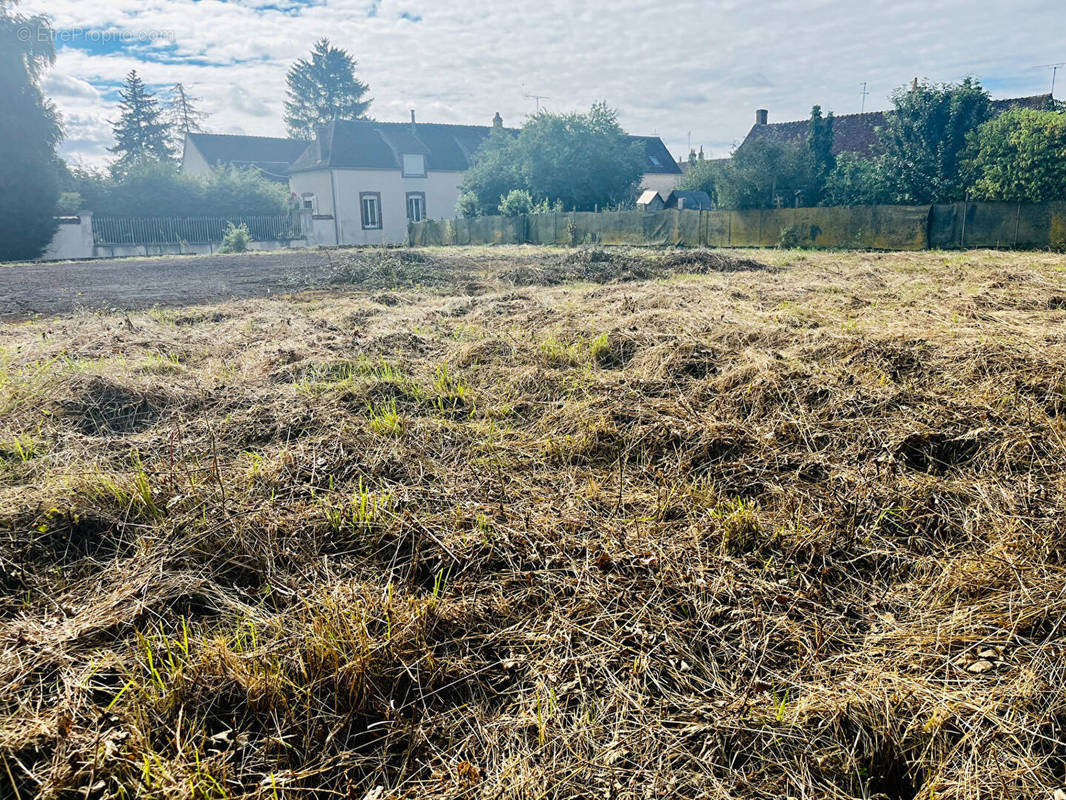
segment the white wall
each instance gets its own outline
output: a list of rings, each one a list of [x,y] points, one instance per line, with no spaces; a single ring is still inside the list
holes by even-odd
[[[76,260],[93,257],[94,239],[92,229],[92,214],[88,212],[81,212],[78,217],[60,219],[58,229],[45,253],[41,256],[41,260],[51,261]]]
[[[340,244],[356,244],[406,243],[408,239],[408,225],[406,203],[408,192],[425,192],[427,219],[454,218],[463,172],[429,171],[424,178],[405,178],[399,170],[337,169],[333,172],[337,202],[336,224]],[[319,217],[335,214],[332,204],[333,189],[328,171],[322,170],[290,175],[290,190],[301,198],[306,191],[316,195]],[[363,229],[359,194],[363,192],[380,192],[382,229]],[[315,219],[315,231],[328,224],[320,219]]]
[[[303,194],[308,193],[315,195],[316,208],[312,214],[302,213],[301,225],[309,246],[336,246],[337,244],[333,214],[330,178],[328,169],[291,174],[289,181],[290,190],[303,202]]]
[[[95,245],[92,227],[92,212],[81,212],[78,218],[60,218],[57,232],[40,260],[51,261],[83,260],[105,258],[139,257],[165,255],[200,255],[218,252],[221,243],[197,244],[153,244]],[[291,240],[255,241],[249,243],[249,250],[277,250],[312,247],[318,244],[332,244],[332,241],[317,242],[308,234],[306,237]],[[332,236],[332,220],[328,220],[329,232]],[[323,225],[317,220],[314,225]]]
[[[657,191],[664,197],[677,188],[677,184],[682,176],[679,174],[666,174],[653,173],[644,175],[643,182],[641,186],[642,191],[647,190]]]
[[[212,168],[200,152],[186,135],[184,146],[182,162],[182,173],[195,177],[206,177],[211,174]]]

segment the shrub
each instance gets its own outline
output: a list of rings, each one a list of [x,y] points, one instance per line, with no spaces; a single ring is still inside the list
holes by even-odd
[[[224,234],[221,251],[223,253],[242,253],[246,251],[251,240],[250,232],[246,224],[236,226],[230,221]]]
[[[479,216],[480,211],[478,198],[476,194],[468,191],[461,194],[455,211],[462,217],[471,218]]]
[[[875,205],[889,202],[890,196],[880,158],[867,159],[852,153],[842,153],[836,159],[836,164],[826,179],[822,204],[829,206],[844,206]]]
[[[511,217],[529,214],[533,212],[534,206],[533,199],[528,191],[515,189],[500,198],[499,213],[503,216]]]
[[[1050,111],[1015,109],[981,125],[971,146],[971,158],[968,166],[973,179],[973,193],[978,199],[1036,203],[1066,199],[1066,115]]]
[[[256,170],[232,168],[214,171],[210,176],[201,179],[183,174],[172,163],[143,161],[129,167],[129,171],[117,178],[80,170],[71,171],[66,177],[63,191],[81,194],[86,208],[98,215],[178,217],[225,217],[282,215],[288,212],[290,197],[287,187],[269,180]]]

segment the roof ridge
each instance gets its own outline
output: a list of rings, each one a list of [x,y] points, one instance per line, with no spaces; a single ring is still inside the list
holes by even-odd
[[[990,98],[990,103],[1006,103],[1035,100],[1039,98],[1046,98],[1050,96],[1050,91],[1036,94],[1005,98]],[[835,120],[850,118],[864,117],[892,113],[893,109],[884,109],[875,111],[840,114],[836,114],[832,112]],[[809,118],[804,119],[788,120],[776,122],[768,122],[767,125],[784,125],[810,122]]]
[[[307,140],[288,138],[290,137],[279,137],[255,135],[218,133],[204,132],[189,132],[187,135],[191,137],[210,137],[230,139],[257,139],[270,141],[294,143],[307,143]]]

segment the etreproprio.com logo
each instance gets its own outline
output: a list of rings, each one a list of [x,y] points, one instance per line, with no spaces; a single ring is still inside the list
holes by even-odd
[[[175,32],[170,30],[151,30],[139,31],[72,28],[57,30],[32,26],[21,26],[17,33],[18,40],[23,42],[38,41],[51,41],[57,44],[81,44],[96,45],[117,44],[121,45],[144,44],[163,42],[174,42],[176,37]]]

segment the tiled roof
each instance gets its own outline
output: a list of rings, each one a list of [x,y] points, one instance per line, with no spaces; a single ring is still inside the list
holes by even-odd
[[[401,169],[403,154],[420,154],[425,156],[426,170],[449,171],[464,171],[469,168],[470,158],[491,131],[491,127],[420,123],[413,126],[409,123],[385,123],[366,120],[332,122],[322,130],[317,138],[291,167],[291,172],[330,168],[356,168]]]
[[[645,157],[644,174],[681,174],[682,170],[674,160],[659,136],[630,136],[631,140],[643,142],[645,149]]]
[[[367,120],[333,122],[324,128],[318,137],[291,166],[290,172],[335,168],[401,169],[403,154],[420,154],[425,156],[425,169],[436,171],[464,171],[469,169],[473,155],[491,132],[492,127],[427,123],[386,123]],[[645,149],[645,173],[679,174],[680,170],[659,137],[633,136],[632,140],[641,142]]]
[[[885,126],[885,115],[892,112],[877,111],[858,114],[834,116],[834,132],[833,153],[837,155],[843,152],[855,153],[865,157],[872,155],[877,144],[877,128]],[[780,144],[805,140],[808,130],[809,120],[754,125],[742,144],[741,148],[754,140]],[[1041,109],[1046,108],[1051,97],[1048,93],[1029,97],[992,100],[993,112],[997,114],[1015,108]]]
[[[255,167],[272,176],[285,176],[289,167],[308,147],[308,142],[290,139],[250,136],[190,133],[188,139],[211,166],[220,166]]]

